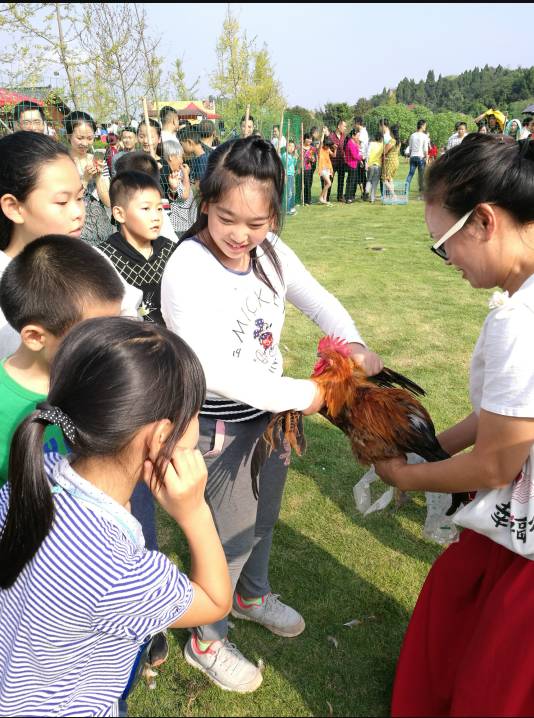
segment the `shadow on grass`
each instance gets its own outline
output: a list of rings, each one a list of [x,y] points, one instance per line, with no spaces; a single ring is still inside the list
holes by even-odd
[[[184,662],[181,653],[189,634],[185,631],[171,631],[171,656],[163,669],[161,689],[151,692],[142,687],[137,688],[130,704],[130,716],[161,715],[279,716],[306,715],[367,716],[388,715],[392,681],[401,640],[409,617],[405,608],[341,564],[312,540],[298,533],[286,523],[280,522],[276,529],[271,561],[271,579],[274,590],[280,593],[284,601],[298,609],[306,620],[306,631],[294,640],[275,636],[260,626],[236,620],[229,637],[249,659],[255,662],[261,658],[265,664],[264,683],[255,694],[245,695],[224,692],[213,686],[210,681]],[[170,555],[187,556],[186,545],[181,533],[162,515],[161,550]],[[343,624],[356,618],[362,621],[360,625],[346,628]]]
[[[322,493],[335,503],[350,520],[368,531],[384,545],[413,558],[431,564],[441,549],[438,545],[419,537],[402,525],[401,520],[405,517],[422,526],[425,519],[425,509],[412,500],[395,510],[392,503],[387,509],[364,517],[356,508],[353,493],[353,486],[367,470],[357,463],[350,450],[348,441],[342,433],[322,419],[305,422],[305,431],[309,448],[303,458],[293,457],[292,466],[295,471],[300,472],[314,481]]]

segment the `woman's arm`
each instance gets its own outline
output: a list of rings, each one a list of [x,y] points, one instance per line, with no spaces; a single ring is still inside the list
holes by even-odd
[[[475,445],[471,452],[457,455],[441,462],[412,465],[405,464],[405,459],[395,459],[376,463],[375,467],[378,474],[388,483],[396,486],[404,491],[415,490],[423,490],[443,492],[457,492],[499,488],[506,486],[516,478],[527,458],[534,441],[534,418],[526,418],[501,415],[481,410],[477,429]]]
[[[473,411],[471,414],[450,428],[440,433],[437,437],[440,444],[445,451],[452,456],[470,447],[475,443],[478,424],[478,415]]]

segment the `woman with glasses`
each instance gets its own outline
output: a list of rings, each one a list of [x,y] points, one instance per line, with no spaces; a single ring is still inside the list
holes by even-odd
[[[534,142],[526,139],[518,143],[488,135],[473,134],[440,158],[429,168],[426,195],[426,221],[433,239],[433,252],[459,270],[472,287],[485,290],[499,286],[505,293],[494,295],[471,362],[470,391],[473,413],[438,436],[440,443],[452,458],[432,464],[408,465],[403,457],[379,463],[375,469],[385,481],[405,491],[477,492],[473,501],[458,511],[454,521],[464,528],[459,542],[449,547],[431,569],[418,600],[401,650],[393,693],[392,716],[532,715],[534,706],[534,484],[530,478],[534,454]]]

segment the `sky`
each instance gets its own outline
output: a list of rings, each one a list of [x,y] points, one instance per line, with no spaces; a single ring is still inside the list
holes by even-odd
[[[495,4],[489,3],[395,3],[370,4],[350,3],[230,3],[231,9],[250,39],[255,38],[257,49],[266,44],[288,105],[301,105],[311,110],[318,109],[328,102],[347,102],[354,105],[358,98],[380,93],[384,87],[394,88],[402,78],[425,79],[428,70],[433,69],[436,75],[452,75],[487,64],[512,68],[534,66],[534,3]],[[213,92],[208,80],[216,65],[215,48],[227,9],[227,3],[146,3],[151,33],[161,37],[160,53],[165,56],[165,70],[170,70],[176,57],[182,58],[188,84],[201,77],[196,99],[205,99]],[[11,44],[12,36],[0,32],[0,48]]]
[[[395,87],[402,78],[425,79],[428,70],[433,69],[436,75],[452,75],[487,64],[512,68],[534,66],[534,3],[495,4],[487,3],[404,3],[395,4],[325,3],[294,4],[290,3],[231,3],[231,9],[250,39],[256,37],[257,46],[267,45],[289,106],[298,104],[313,110],[329,102],[345,101],[354,104],[359,97],[368,97],[381,91],[383,87]],[[153,33],[162,35],[161,47],[171,66],[174,57],[182,57],[188,83],[201,76],[200,97],[210,95],[209,76],[215,67],[215,47],[226,11],[227,3],[178,4],[154,3],[147,6]]]

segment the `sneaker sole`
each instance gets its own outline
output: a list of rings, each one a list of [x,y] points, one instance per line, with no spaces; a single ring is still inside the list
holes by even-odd
[[[234,618],[252,622],[264,627],[274,634],[286,638],[293,638],[299,636],[305,629],[305,623],[304,618],[294,629],[285,631],[275,626],[273,626],[257,621],[247,616],[237,612],[232,607],[231,614]]]
[[[254,680],[242,686],[234,688],[231,688],[223,684],[217,679],[209,673],[209,671],[197,662],[194,657],[191,656],[188,649],[189,642],[184,649],[184,657],[187,663],[192,667],[204,673],[208,678],[212,682],[221,689],[230,692],[247,693],[251,693],[257,690],[260,686],[263,680],[263,675],[258,669],[258,674]]]

